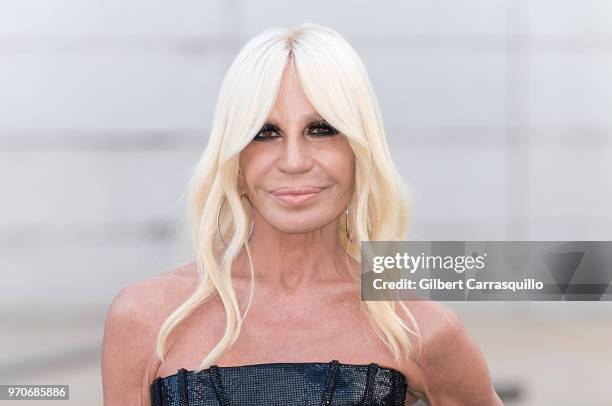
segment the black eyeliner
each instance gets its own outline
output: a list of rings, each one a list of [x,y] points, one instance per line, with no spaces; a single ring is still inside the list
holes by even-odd
[[[321,129],[328,130],[328,133],[324,134],[318,134],[316,135],[323,136],[328,136],[335,135],[339,133],[340,132],[324,120],[318,120],[309,124],[308,128],[311,129]]]
[[[305,128],[310,131],[315,129],[322,130],[326,130],[326,133],[314,133],[313,135],[317,137],[323,137],[336,135],[340,132],[324,120],[317,120],[310,123]],[[267,140],[278,138],[278,136],[267,136],[263,137],[259,135],[263,132],[275,132],[280,133],[279,127],[272,123],[265,123],[258,132],[253,139],[258,141]]]
[[[253,139],[254,140],[261,141],[265,141],[271,139],[278,138],[275,136],[267,136],[263,137],[259,135],[263,132],[273,131],[278,132],[280,132],[279,131],[278,127],[274,124],[270,123],[265,123]]]

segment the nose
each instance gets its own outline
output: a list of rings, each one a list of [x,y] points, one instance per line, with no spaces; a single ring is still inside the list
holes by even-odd
[[[309,171],[311,169],[313,162],[310,147],[300,134],[291,134],[283,138],[282,155],[278,160],[278,166],[281,171],[289,173],[300,173]]]

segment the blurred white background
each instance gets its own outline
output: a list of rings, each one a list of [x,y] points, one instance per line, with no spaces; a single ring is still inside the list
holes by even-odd
[[[414,197],[414,223],[408,238],[435,240],[612,240],[612,2],[604,0],[561,0],[321,1],[180,0],[171,2],[135,0],[0,0],[0,313],[0,383],[70,383],[72,405],[102,404],[99,357],[105,311],[119,288],[191,261],[184,219],[184,187],[204,146],[222,76],[243,44],[264,28],[313,22],[329,26],[344,35],[364,59],[380,103],[392,153]],[[509,405],[612,405],[612,390],[606,380],[612,375],[612,305],[608,302],[559,302],[555,303],[451,303],[479,341],[498,389]]]

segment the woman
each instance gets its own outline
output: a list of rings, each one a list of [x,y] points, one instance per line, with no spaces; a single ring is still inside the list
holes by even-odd
[[[409,207],[406,190],[391,160],[376,99],[362,62],[350,45],[336,31],[314,24],[304,24],[292,30],[272,29],[261,33],[246,44],[232,64],[222,84],[208,144],[191,181],[188,196],[196,262],[124,288],[116,296],[107,314],[102,356],[104,405],[354,405],[408,405],[421,398],[431,405],[500,405],[482,354],[453,311],[436,302],[360,301],[360,249],[361,240],[401,240],[406,234]]]

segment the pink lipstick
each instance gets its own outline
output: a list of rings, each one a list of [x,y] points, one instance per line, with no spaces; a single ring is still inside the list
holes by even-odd
[[[293,187],[282,187],[274,190],[272,193],[277,199],[289,205],[293,206],[297,206],[302,204],[310,200],[315,197],[320,193],[323,188],[314,186],[297,186]]]

